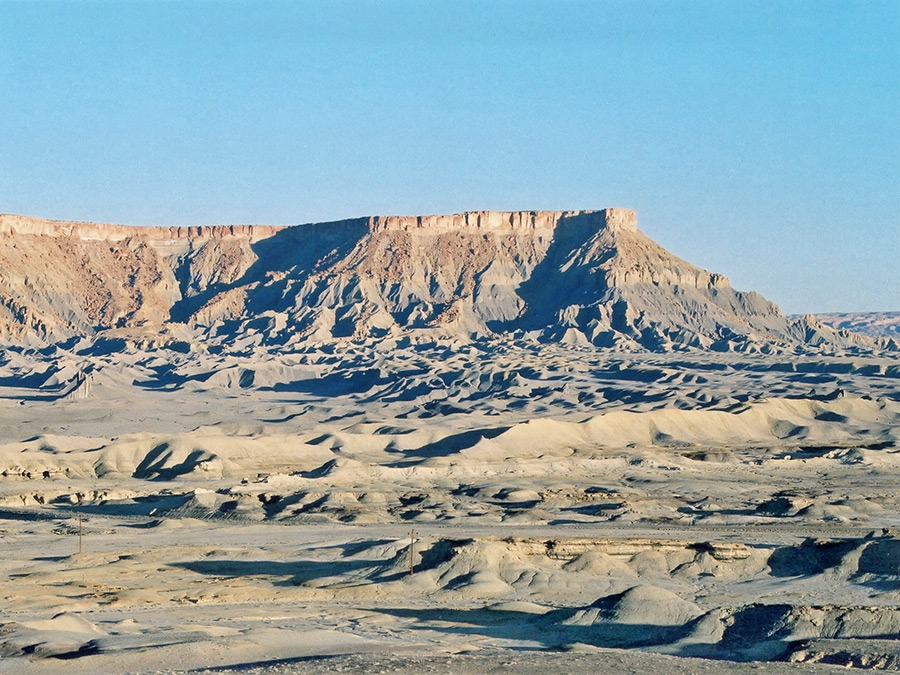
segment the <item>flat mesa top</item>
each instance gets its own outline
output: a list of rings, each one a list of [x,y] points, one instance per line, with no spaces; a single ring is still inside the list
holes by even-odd
[[[474,229],[479,231],[553,229],[563,220],[588,219],[599,229],[604,227],[618,231],[638,229],[635,210],[619,208],[607,208],[599,210],[547,211],[474,211],[455,214],[418,216],[378,216],[305,224],[300,227],[354,224],[367,224],[370,231],[445,231]],[[290,226],[262,225],[164,226],[132,226],[86,222],[57,221],[9,214],[0,214],[0,234],[13,234],[58,237],[72,236],[84,239],[120,240],[135,236],[156,240],[195,238],[207,238],[246,237],[252,239],[266,238]]]
[[[431,230],[446,231],[472,229],[488,231],[493,230],[520,230],[553,229],[563,220],[587,220],[598,228],[607,227],[618,230],[637,230],[636,213],[632,209],[608,208],[603,210],[559,211],[517,211],[513,212],[477,211],[446,215],[414,216],[377,216],[369,219],[371,231],[400,230],[404,231],[421,230]]]

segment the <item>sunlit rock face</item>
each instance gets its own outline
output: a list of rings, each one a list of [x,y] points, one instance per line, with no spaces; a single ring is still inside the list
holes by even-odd
[[[511,335],[603,348],[666,351],[677,349],[774,350],[806,346],[867,346],[867,341],[806,321],[792,322],[759,294],[735,291],[724,276],[703,270],[669,253],[638,230],[634,210],[610,208],[596,211],[470,212],[450,215],[373,217],[287,227],[244,225],[201,227],[143,227],[50,221],[10,215],[0,216],[0,334],[7,340],[49,341],[104,332],[148,332],[185,325],[211,341],[259,331],[272,344],[349,339],[363,340],[431,333],[465,338]]]

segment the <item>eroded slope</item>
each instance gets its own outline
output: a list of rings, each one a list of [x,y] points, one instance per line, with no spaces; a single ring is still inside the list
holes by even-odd
[[[607,208],[603,211],[476,213],[422,217],[379,217],[283,228],[255,226],[184,228],[134,228],[0,216],[0,331],[8,342],[55,341],[85,334],[148,335],[186,324],[196,339],[221,343],[254,335],[271,344],[396,337],[410,333],[457,336],[526,335],[534,339],[607,348],[665,351],[684,348],[749,351],[807,348],[896,349],[896,345],[834,330],[809,318],[791,322],[759,294],[734,291],[725,277],[702,270],[662,249],[637,229],[634,211]]]

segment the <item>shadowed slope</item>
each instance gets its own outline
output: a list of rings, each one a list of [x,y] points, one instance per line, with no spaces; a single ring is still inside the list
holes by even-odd
[[[301,341],[398,337],[411,331],[465,338],[510,333],[585,346],[666,351],[688,347],[744,351],[792,349],[796,346],[878,348],[877,342],[833,330],[809,317],[793,324],[759,294],[734,291],[725,277],[702,270],[671,254],[637,230],[635,212],[623,208],[597,211],[545,212],[475,212],[445,216],[364,218],[294,227],[236,226],[185,228],[135,228],[0,216],[0,334],[12,341],[55,340],[113,330],[126,337],[142,332],[152,334],[175,324],[188,324],[198,337],[226,342],[248,335],[275,345]]]

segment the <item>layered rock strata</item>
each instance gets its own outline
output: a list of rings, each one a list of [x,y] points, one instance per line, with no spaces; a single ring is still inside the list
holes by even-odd
[[[8,215],[0,216],[0,334],[8,340],[56,340],[111,331],[155,331],[184,324],[210,339],[224,340],[251,332],[272,343],[381,338],[408,333],[470,337],[506,334],[605,348],[648,349],[709,348],[727,350],[780,349],[809,344],[866,347],[869,343],[810,321],[791,322],[759,294],[734,291],[725,277],[700,269],[666,251],[638,230],[635,211],[613,208],[596,211],[471,212],[436,216],[380,216],[297,226],[140,227],[51,221]]]

